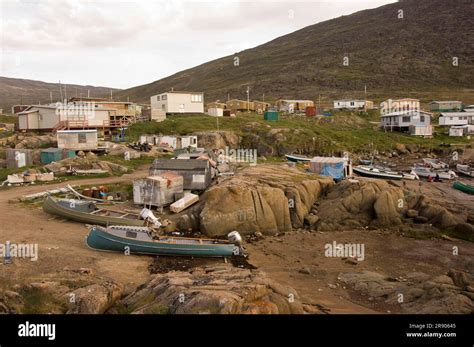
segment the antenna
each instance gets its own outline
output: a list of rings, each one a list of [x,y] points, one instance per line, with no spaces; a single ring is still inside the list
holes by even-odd
[[[59,88],[60,92],[61,102],[63,101],[63,97],[61,85],[61,81],[59,79]]]

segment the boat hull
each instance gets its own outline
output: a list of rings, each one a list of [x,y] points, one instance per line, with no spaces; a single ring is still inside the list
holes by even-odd
[[[375,178],[393,180],[401,180],[403,177],[400,175],[387,174],[382,172],[372,172],[355,167],[353,170],[356,173],[361,176],[371,178]]]
[[[472,186],[465,184],[461,182],[455,181],[452,186],[453,188],[461,191],[468,194],[474,195],[474,186]]]
[[[292,162],[310,162],[311,160],[311,158],[299,157],[300,156],[289,155],[285,155],[286,159]]]
[[[149,241],[133,240],[108,233],[100,228],[92,227],[86,239],[86,244],[91,248],[99,250],[122,252],[128,251],[132,254],[159,255],[178,256],[209,257],[226,257],[234,255],[236,246],[232,244],[188,244],[166,243]]]
[[[50,196],[48,196],[45,201],[43,205],[43,210],[48,213],[55,215],[71,220],[87,224],[108,225],[117,225],[140,226],[144,226],[144,220],[138,219],[132,219],[109,216],[94,215],[89,213],[66,208],[58,203],[57,200]]]

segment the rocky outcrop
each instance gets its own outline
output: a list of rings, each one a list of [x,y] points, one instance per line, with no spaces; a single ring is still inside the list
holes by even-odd
[[[191,269],[190,272],[180,271],[174,271],[163,274],[154,275],[152,279],[119,303],[129,312],[136,313],[146,313],[195,314],[203,313],[222,314],[278,314],[303,313],[303,308],[297,293],[293,288],[281,285],[272,280],[260,271],[237,268],[233,267],[229,264],[224,264]]]
[[[326,178],[304,173],[294,168],[290,168],[285,165],[260,165],[256,167],[248,167],[235,176],[208,190],[201,198],[204,202],[203,207],[199,214],[200,228],[202,232],[209,236],[218,236],[225,235],[231,231],[236,230],[245,235],[260,232],[264,234],[274,234],[301,227],[312,206],[318,198],[333,182],[330,178]]]
[[[72,292],[67,294],[69,305],[68,314],[102,314],[114,304],[122,295],[122,287],[113,282],[107,281],[99,284],[94,284],[80,288]]]
[[[6,138],[0,139],[0,146],[19,149],[32,149],[48,147],[56,147],[57,141],[55,136],[51,134],[39,135],[34,135],[30,134],[24,135],[20,134],[16,134]]]
[[[320,204],[319,211],[320,222],[318,224],[318,230],[339,230],[345,227],[364,227],[368,226],[381,227],[386,227],[401,224],[403,213],[408,209],[403,190],[400,188],[392,186],[387,182],[382,180],[360,180],[357,182],[342,182],[334,187]]]
[[[197,132],[192,135],[197,135],[198,139],[198,146],[203,148],[214,149],[223,149],[227,147],[234,149],[239,148],[240,140],[239,136],[233,132],[229,131],[211,131],[207,132]]]
[[[422,195],[407,191],[401,187],[393,185],[388,181],[372,179],[360,179],[356,181],[346,181],[334,186],[325,198],[321,200],[318,209],[319,221],[316,228],[323,231],[340,230],[347,228],[357,228],[361,227],[382,228],[395,227],[407,222],[420,223],[428,223],[440,229],[452,228],[466,221],[466,216],[459,214],[455,214],[432,199]]]
[[[452,269],[448,273],[436,276],[432,276],[422,273],[411,273],[401,278],[394,278],[379,273],[371,272],[346,273],[339,276],[339,281],[348,286],[373,303],[393,305],[403,313],[430,314],[474,314],[474,277],[468,273]]]
[[[128,171],[127,167],[114,163],[106,161],[102,161],[92,154],[82,157],[68,158],[55,162],[43,166],[48,170],[55,173],[64,173],[70,168],[85,170],[94,169],[103,170],[113,174],[122,174]]]

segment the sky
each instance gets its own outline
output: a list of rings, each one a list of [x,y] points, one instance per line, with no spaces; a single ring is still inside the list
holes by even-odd
[[[188,68],[259,45],[312,24],[362,10],[382,6],[395,0],[307,0],[299,1],[277,0],[225,0],[215,1],[167,0],[0,0],[0,76],[76,84],[112,87],[123,89],[152,82]]]

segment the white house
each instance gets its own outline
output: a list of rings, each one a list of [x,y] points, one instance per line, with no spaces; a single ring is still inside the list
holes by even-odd
[[[372,101],[364,100],[344,99],[342,100],[335,100],[334,103],[334,109],[372,109],[373,107],[373,103]]]
[[[200,92],[169,91],[171,92],[162,93],[162,94],[151,96],[150,101],[152,112],[156,110],[166,113],[164,114],[185,113],[204,113],[204,94]]]
[[[474,124],[474,112],[447,112],[445,113],[441,113],[439,119],[439,125],[442,126],[457,126],[470,124]]]
[[[432,131],[431,120],[432,114],[424,111],[409,110],[407,111],[400,111],[388,113],[381,113],[381,127],[385,130],[391,130],[406,131],[413,135],[428,136],[432,136]]]
[[[451,126],[449,130],[449,136],[458,137],[462,137],[464,134],[464,130],[465,132],[464,126]]]
[[[190,147],[197,148],[197,135],[182,136],[162,135],[140,135],[140,143],[142,144],[146,143],[159,146],[163,146],[170,147],[174,149],[181,149]]]
[[[97,107],[92,104],[69,104],[57,103],[48,105],[34,105],[30,106],[23,111],[18,113],[18,124],[19,130],[30,131],[49,131],[79,128],[85,129],[88,128],[94,128],[115,127],[117,122],[114,120],[117,110],[111,108]]]
[[[208,108],[208,112],[207,112],[210,116],[221,117],[223,116],[224,110],[223,108],[213,107],[212,108]]]

